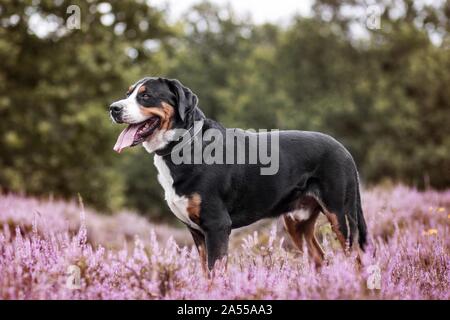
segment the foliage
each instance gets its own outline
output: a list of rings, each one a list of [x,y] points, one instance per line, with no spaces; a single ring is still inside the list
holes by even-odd
[[[199,95],[200,105],[206,115],[230,127],[317,130],[333,135],[351,150],[360,169],[363,182],[368,185],[388,181],[400,181],[421,188],[432,187],[441,189],[450,186],[450,104],[449,3],[444,1],[438,5],[422,7],[410,0],[378,2],[384,8],[380,30],[367,30],[364,23],[365,1],[315,1],[311,17],[296,16],[283,26],[268,24],[259,25],[239,16],[228,6],[222,7],[206,2],[197,3],[179,22],[170,24],[165,21],[167,13],[140,1],[111,1],[110,7],[101,1],[80,2],[82,30],[67,30],[63,27],[69,1],[49,1],[4,1],[0,6],[0,118],[0,185],[2,190],[22,191],[40,195],[50,193],[70,198],[81,192],[85,200],[99,208],[131,207],[160,218],[169,216],[162,200],[162,192],[156,181],[151,157],[140,148],[119,156],[110,150],[120,128],[111,124],[106,112],[109,103],[122,95],[128,85],[145,75],[161,75],[179,79]],[[42,35],[28,25],[39,16],[57,24],[52,32]],[[363,29],[365,37],[354,37],[357,29]]]
[[[171,28],[166,25],[160,12],[144,4],[133,1],[113,1],[110,7],[101,6],[101,1],[56,1],[13,1],[1,4],[0,79],[0,115],[2,122],[0,129],[0,185],[4,190],[21,191],[37,194],[53,193],[67,197],[81,193],[87,202],[95,204],[98,208],[117,209],[123,202],[123,179],[116,169],[117,162],[111,148],[118,128],[112,126],[107,113],[109,102],[123,94],[131,81],[144,74],[158,72],[158,67],[148,67],[153,62],[157,63],[159,58],[145,51],[144,41],[148,39],[163,39],[172,34]],[[81,7],[81,30],[68,30],[65,24],[66,8],[73,3]],[[32,19],[49,19],[56,27],[49,26],[46,34],[38,36],[35,29],[29,27]],[[139,55],[133,60],[126,54],[132,47]],[[102,22],[105,16],[113,20],[112,24]]]

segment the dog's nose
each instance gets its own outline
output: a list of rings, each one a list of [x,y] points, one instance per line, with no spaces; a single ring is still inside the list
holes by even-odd
[[[124,107],[116,103],[112,103],[114,104],[111,104],[109,108],[112,113],[116,113],[116,114],[121,112],[123,108]]]

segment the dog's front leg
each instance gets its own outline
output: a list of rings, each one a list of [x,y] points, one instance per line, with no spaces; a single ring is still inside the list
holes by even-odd
[[[228,252],[228,245],[230,230],[220,229],[222,230],[212,230],[206,233],[206,241],[207,253],[208,267],[211,272],[217,260],[224,258]]]
[[[208,268],[211,272],[213,269],[215,264],[219,259],[226,258],[228,252],[228,248],[229,236],[231,232],[231,221],[227,213],[221,220],[211,224],[207,224],[203,229],[205,234],[207,257]]]

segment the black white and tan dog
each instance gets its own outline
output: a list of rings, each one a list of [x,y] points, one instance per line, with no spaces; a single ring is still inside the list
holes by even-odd
[[[309,254],[319,266],[324,258],[324,253],[314,234],[315,221],[321,212],[326,216],[343,248],[349,249],[357,241],[362,250],[367,243],[367,230],[361,206],[358,172],[353,159],[344,146],[328,135],[316,132],[290,130],[279,132],[279,171],[273,175],[260,175],[260,164],[175,164],[169,156],[179,142],[173,133],[176,129],[192,130],[195,121],[202,123],[201,132],[211,128],[225,132],[225,128],[217,122],[206,117],[199,108],[197,96],[177,80],[147,77],[130,86],[125,98],[110,105],[110,115],[115,122],[129,124],[120,135],[114,148],[118,153],[124,148],[141,144],[150,153],[155,153],[154,162],[159,173],[158,180],[164,189],[166,201],[171,210],[189,229],[203,261],[203,266],[212,269],[217,261],[227,255],[229,236],[232,229],[246,226],[264,218],[283,216],[286,229],[297,246],[301,251],[305,242]],[[244,134],[244,130],[236,129],[237,134]]]

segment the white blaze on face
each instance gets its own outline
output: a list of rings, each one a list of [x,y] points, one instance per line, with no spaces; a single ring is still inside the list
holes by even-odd
[[[117,103],[123,106],[122,117],[123,122],[130,124],[143,122],[150,117],[143,115],[141,111],[141,107],[138,103],[136,98],[139,91],[139,89],[145,84],[141,84],[136,86],[131,94],[125,99],[117,101]]]

